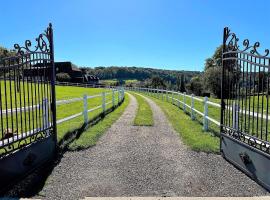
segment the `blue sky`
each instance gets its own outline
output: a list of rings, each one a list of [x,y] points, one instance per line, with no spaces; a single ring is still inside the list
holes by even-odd
[[[71,61],[80,66],[135,66],[182,70],[203,70],[204,60],[212,55],[215,49],[222,42],[223,26],[229,26],[242,39],[249,38],[251,42],[260,41],[263,48],[270,47],[270,1],[266,0],[228,0],[224,1],[212,0],[51,0],[47,1],[27,0],[15,0],[11,1],[1,1],[0,7],[1,13],[0,45],[11,49],[16,42],[23,44],[25,39],[32,39],[46,27],[50,21],[54,24],[55,56],[56,61]]]

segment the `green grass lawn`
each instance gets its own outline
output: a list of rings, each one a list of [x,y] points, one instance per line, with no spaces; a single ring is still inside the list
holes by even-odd
[[[181,138],[181,140],[193,150],[198,151],[217,153],[219,152],[219,137],[213,136],[213,132],[206,132],[202,130],[202,128],[201,124],[194,120],[194,121],[191,120],[189,115],[185,114],[181,109],[176,106],[171,104],[170,102],[166,102],[156,98],[152,97],[149,97],[153,100],[159,105],[166,115],[173,127],[179,134]]]
[[[138,103],[138,107],[135,119],[134,120],[134,125],[137,126],[152,126],[154,123],[152,110],[150,106],[146,100],[144,98],[137,94],[132,92],[132,93],[135,97],[136,98]]]
[[[125,99],[123,103],[117,108],[98,123],[89,128],[81,134],[79,138],[74,141],[69,145],[69,149],[72,150],[77,150],[87,148],[91,146],[95,145],[98,139],[122,114],[129,103],[129,99],[128,95],[125,95]]]
[[[5,114],[1,119],[3,122],[3,130],[10,129],[12,128],[16,134],[20,134],[36,128],[42,127],[42,110],[36,109],[29,112],[28,111],[20,113],[21,112],[10,114],[6,118]],[[84,94],[90,96],[102,93],[110,90],[101,88],[86,88],[70,86],[56,86],[56,100],[70,99],[78,97],[83,97]],[[76,118],[62,123],[57,125],[57,136],[59,142],[64,139],[67,134],[83,126],[84,120],[83,115]],[[66,104],[59,105],[58,104],[56,108],[57,112],[57,120],[62,119],[71,115],[83,112],[83,100],[79,101]],[[88,109],[96,107],[102,104],[102,97],[96,97],[88,100]],[[102,107],[92,112],[88,112],[88,121],[92,120],[103,112]],[[15,100],[11,103],[8,101],[15,95],[13,88],[11,95],[7,95],[7,107],[10,108],[12,104],[15,105]],[[106,102],[112,102],[112,94],[108,94],[110,95],[106,95]],[[3,82],[1,82],[1,97],[5,97],[5,93],[3,93]],[[115,92],[115,104],[119,103],[118,102],[118,92]],[[16,93],[18,98],[18,93],[22,97],[24,94],[23,90],[19,90],[21,91]],[[112,107],[112,103],[106,105],[106,111]],[[32,84],[32,88],[36,87],[36,91],[39,86]],[[28,106],[28,97],[26,97],[26,106]],[[31,84],[29,83],[28,87],[31,88]],[[14,86],[12,82],[11,82],[10,86]],[[13,128],[12,126],[12,121],[18,123],[13,123]],[[30,106],[33,104],[29,101]],[[33,102],[34,106],[37,102]],[[0,134],[0,139],[2,136]]]

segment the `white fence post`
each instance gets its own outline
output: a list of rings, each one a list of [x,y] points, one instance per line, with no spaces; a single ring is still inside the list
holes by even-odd
[[[48,112],[49,114],[49,107],[48,100],[46,97],[45,100],[44,98],[42,102],[43,118],[43,128],[46,129],[50,126],[49,123],[49,117]]]
[[[106,110],[106,101],[105,92],[102,92],[102,108],[104,114]]]
[[[180,93],[178,93],[178,106],[180,109]]]
[[[83,97],[83,100],[84,104],[82,105],[84,105],[83,109],[84,123],[87,124],[88,120],[88,111],[87,113],[88,107],[87,97],[86,93]]]
[[[184,92],[183,97],[183,109],[185,113],[186,111],[186,92]]]
[[[208,131],[208,118],[207,120],[208,114],[208,105],[207,100],[208,102],[208,97],[204,97],[204,109],[203,124],[203,129],[204,131]]]
[[[238,126],[239,112],[239,108],[238,104],[236,104],[235,100],[233,103],[233,109],[232,107],[233,115],[233,128],[236,130],[238,130]]]
[[[115,90],[113,88],[112,90],[112,105],[114,108],[115,104],[115,93],[114,95]]]
[[[194,109],[193,111],[194,107],[194,96],[192,93],[191,98],[191,119],[194,120],[195,118],[194,113]]]

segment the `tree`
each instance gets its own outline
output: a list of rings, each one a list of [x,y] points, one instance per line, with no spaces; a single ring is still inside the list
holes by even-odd
[[[201,96],[203,92],[203,84],[202,77],[200,76],[196,76],[192,78],[190,82],[187,86],[187,87],[191,92],[197,96]]]
[[[209,90],[212,93],[218,98],[222,97],[221,96],[221,78],[222,72],[221,67],[212,67],[208,69],[207,69],[204,74],[204,84],[205,90]]]
[[[165,89],[166,87],[166,86],[163,79],[157,76],[153,76],[155,77],[152,77],[151,82],[151,87],[156,88],[160,88]]]
[[[212,57],[211,58],[207,58],[205,62],[205,71],[203,77],[204,89],[207,91],[209,91],[217,97],[220,98],[221,96],[221,85],[222,65],[222,45],[217,48],[216,49]]]
[[[185,75],[183,74],[181,74],[181,79],[180,92],[186,92],[185,81]]]

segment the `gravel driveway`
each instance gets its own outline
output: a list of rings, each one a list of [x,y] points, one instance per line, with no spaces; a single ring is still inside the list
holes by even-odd
[[[130,103],[126,110],[116,123],[102,136],[96,146],[83,151],[65,153],[59,165],[55,167],[44,188],[36,198],[57,199],[76,199],[83,198],[87,196],[247,196],[264,195],[268,193],[245,175],[223,160],[221,156],[212,154],[200,153],[189,150],[186,146],[182,144],[177,133],[172,128],[161,109],[151,100],[147,99],[153,110],[155,126],[151,127],[137,127],[132,125],[136,113],[137,103],[134,97],[130,96]]]

